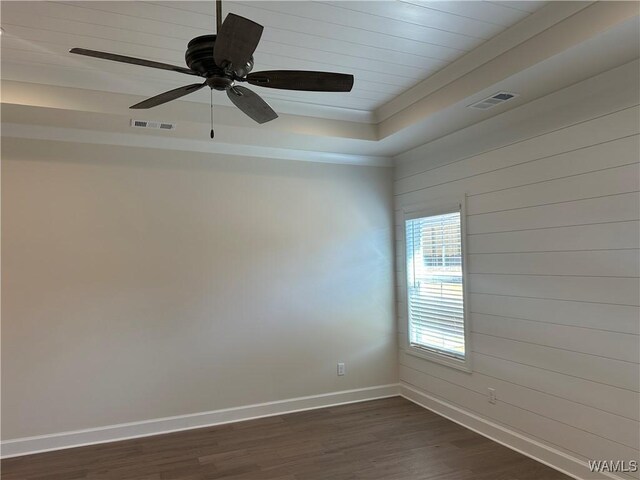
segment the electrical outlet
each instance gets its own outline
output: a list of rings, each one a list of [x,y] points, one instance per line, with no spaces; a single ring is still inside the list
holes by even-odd
[[[488,402],[491,404],[496,404],[496,399],[497,401],[495,389],[493,388],[488,388]]]
[[[337,365],[337,375],[340,376],[344,376],[345,374],[345,364],[340,362]]]

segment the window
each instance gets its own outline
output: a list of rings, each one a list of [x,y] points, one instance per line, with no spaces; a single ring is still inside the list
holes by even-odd
[[[455,365],[468,369],[468,360],[465,312],[463,234],[463,213],[460,203],[453,208],[441,211],[434,215],[408,215],[405,220],[409,349],[446,364]]]

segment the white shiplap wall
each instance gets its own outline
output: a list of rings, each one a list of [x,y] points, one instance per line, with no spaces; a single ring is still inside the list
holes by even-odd
[[[573,107],[577,115],[559,127],[550,113],[547,119],[539,115],[544,98],[510,113],[525,118],[528,110],[539,116],[530,119],[531,131],[523,137],[522,122],[517,123],[519,138],[504,146],[450,160],[443,166],[441,158],[420,155],[430,147],[404,155],[396,170],[395,197],[397,242],[398,314],[401,383],[433,399],[527,438],[578,462],[590,459],[637,460],[640,441],[639,262],[640,231],[639,120],[637,73],[631,83],[627,75],[638,67],[637,62],[588,82],[607,82],[612,98],[609,104],[600,97],[590,110],[581,102]],[[406,349],[406,315],[402,225],[402,207],[412,204],[429,204],[446,194],[467,194],[467,223],[468,283],[473,374],[462,372],[409,355]],[[487,387],[496,388],[498,404],[488,404]],[[578,467],[570,473],[588,478],[599,478]],[[564,98],[585,88],[579,84],[564,91]],[[620,96],[620,88],[628,88],[629,96]],[[464,143],[464,131],[455,134]]]

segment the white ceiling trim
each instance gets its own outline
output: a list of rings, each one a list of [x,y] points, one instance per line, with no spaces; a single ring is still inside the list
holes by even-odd
[[[391,167],[393,163],[391,157],[356,155],[291,149],[226,143],[216,141],[187,139],[154,135],[144,135],[61,127],[10,123],[2,123],[2,137],[60,141],[89,144],[114,145],[180,151],[188,151],[204,153],[302,161],[322,163],[345,164],[368,166]]]
[[[123,116],[141,116],[145,118],[154,117],[168,121],[209,123],[209,108],[203,109],[199,103],[187,101],[179,101],[159,106],[151,110],[136,111],[130,110],[128,106],[141,100],[140,96],[34,83],[2,80],[2,103],[83,112],[93,112]],[[254,136],[266,131],[272,135],[289,131],[318,136],[331,136],[376,141],[378,137],[375,125],[359,122],[286,114],[281,114],[277,121],[260,126],[248,118],[233,105],[214,107],[214,125],[228,125],[251,129]]]

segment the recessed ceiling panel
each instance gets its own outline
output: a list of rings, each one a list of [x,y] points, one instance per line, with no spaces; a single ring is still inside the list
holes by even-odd
[[[262,39],[255,54],[255,70],[292,69],[332,71],[355,74],[355,84],[351,93],[329,93],[297,92],[256,88],[264,98],[277,107],[278,103],[314,107],[329,107],[338,110],[372,111],[541,7],[546,2],[424,2],[412,1],[285,1],[223,2],[223,14],[232,12],[251,19],[265,26]],[[191,82],[177,73],[115,63],[92,58],[80,58],[67,53],[70,48],[79,47],[138,57],[183,66],[186,44],[193,37],[215,32],[215,2],[144,2],[140,1],[72,2],[2,2],[2,75],[4,79],[150,96]],[[208,103],[210,94],[204,90],[189,97],[189,101]],[[230,104],[225,95],[214,95],[215,103]]]

